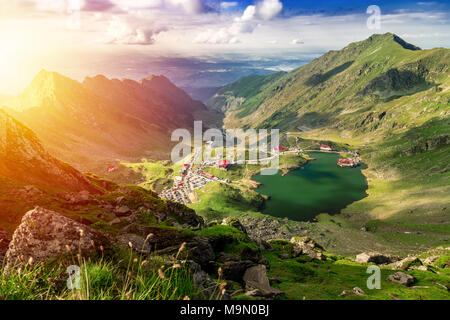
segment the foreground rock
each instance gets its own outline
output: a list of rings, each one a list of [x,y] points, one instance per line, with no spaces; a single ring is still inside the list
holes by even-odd
[[[6,254],[10,241],[8,237],[8,235],[1,227],[0,230],[0,269]]]
[[[399,258],[394,256],[381,254],[382,253],[371,252],[367,253],[365,252],[356,256],[356,262],[361,263],[374,263],[378,265],[389,264],[397,261],[401,259]]]
[[[247,292],[252,292],[252,296],[258,292],[260,292],[261,296],[268,297],[273,297],[285,294],[281,290],[271,287],[267,274],[266,267],[263,265],[257,265],[246,270],[245,274],[244,274],[243,278]]]
[[[26,213],[22,219],[21,223],[14,233],[6,254],[7,268],[15,264],[30,261],[30,257],[33,262],[47,261],[61,256],[70,252],[80,252],[84,255],[91,255],[99,252],[99,247],[101,246],[106,249],[109,245],[108,239],[102,234],[92,229],[87,226],[74,221],[55,212],[38,207]]]
[[[387,280],[392,282],[400,284],[406,286],[410,286],[414,284],[415,282],[415,278],[412,276],[402,272],[397,272],[397,273],[390,275]]]

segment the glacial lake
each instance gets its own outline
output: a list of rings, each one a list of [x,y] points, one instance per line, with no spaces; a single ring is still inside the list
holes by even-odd
[[[315,158],[316,160],[311,161],[302,169],[292,172],[285,176],[279,174],[271,176],[258,175],[253,177],[254,180],[262,184],[257,190],[260,193],[271,197],[266,203],[262,213],[281,218],[287,217],[292,220],[299,221],[311,221],[318,213],[326,213],[335,214],[353,202],[360,200],[366,196],[367,184],[366,178],[361,171],[364,167],[350,168],[342,168],[337,166],[337,162],[340,156],[336,154],[320,153],[310,153],[311,157]]]

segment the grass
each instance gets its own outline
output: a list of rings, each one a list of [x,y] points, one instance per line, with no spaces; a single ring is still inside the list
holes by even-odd
[[[366,281],[370,275],[366,273],[368,265],[361,265],[342,257],[329,254],[324,262],[306,260],[302,258],[281,259],[279,254],[289,252],[289,244],[285,244],[280,241],[271,243],[275,250],[265,253],[265,257],[270,261],[271,265],[269,272],[269,277],[275,277],[283,282],[276,286],[287,294],[283,299],[308,300],[341,300],[349,299],[392,300],[393,296],[403,300],[432,300],[439,299],[450,300],[450,293],[434,283],[450,285],[450,269],[439,269],[440,274],[422,271],[406,271],[418,280],[414,285],[422,288],[412,289],[386,280],[388,276],[396,271],[381,268],[381,290],[367,290]],[[345,297],[338,296],[345,290],[351,290],[355,287],[362,288],[368,296],[349,295]]]
[[[143,257],[135,254],[131,250],[119,252],[116,256],[94,260],[81,258],[73,260],[60,260],[56,263],[29,265],[18,268],[10,269],[6,272],[3,268],[0,278],[0,298],[7,300],[175,300],[188,298],[204,298],[194,285],[190,271],[187,265],[182,262],[168,262],[157,256]],[[79,266],[79,283],[74,279],[70,281],[68,271],[69,265]],[[68,281],[74,285],[73,291],[67,285]]]

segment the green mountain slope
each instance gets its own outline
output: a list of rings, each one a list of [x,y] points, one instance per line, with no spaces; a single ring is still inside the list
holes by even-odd
[[[360,248],[391,250],[395,247],[398,252],[411,251],[450,241],[449,205],[450,197],[449,169],[450,153],[450,50],[441,48],[429,50],[422,50],[389,33],[382,35],[374,35],[364,41],[351,44],[339,51],[331,51],[308,64],[282,76],[258,94],[268,98],[226,112],[225,127],[241,127],[278,128],[288,133],[288,141],[295,145],[295,135],[307,139],[347,143],[359,150],[365,163],[369,167],[364,172],[368,179],[368,197],[349,206],[335,219],[340,225],[328,224],[329,218],[319,217],[328,238],[336,249],[354,245],[345,240],[350,233]],[[282,88],[275,92],[272,88]]]
[[[268,75],[252,75],[242,78],[235,82],[225,86],[218,90],[215,95],[206,102],[207,107],[210,109],[219,111],[224,113],[235,110],[241,110],[238,116],[242,117],[255,110],[256,107],[266,99],[270,98],[279,88],[275,88],[271,85],[284,75],[284,72],[279,72]]]

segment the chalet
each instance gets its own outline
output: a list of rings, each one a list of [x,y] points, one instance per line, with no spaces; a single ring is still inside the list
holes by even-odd
[[[231,162],[228,160],[219,160],[218,163],[219,168],[226,170],[228,170],[231,166]]]
[[[276,152],[287,151],[288,149],[280,145],[280,146],[274,148],[273,150]]]
[[[109,173],[113,172],[117,170],[117,167],[115,166],[111,166],[107,167],[107,172]]]
[[[357,163],[352,159],[341,159],[343,158],[339,159],[337,165],[341,167],[356,167],[357,165]]]
[[[333,149],[332,147],[328,145],[322,144],[320,148],[321,151],[332,151]]]

